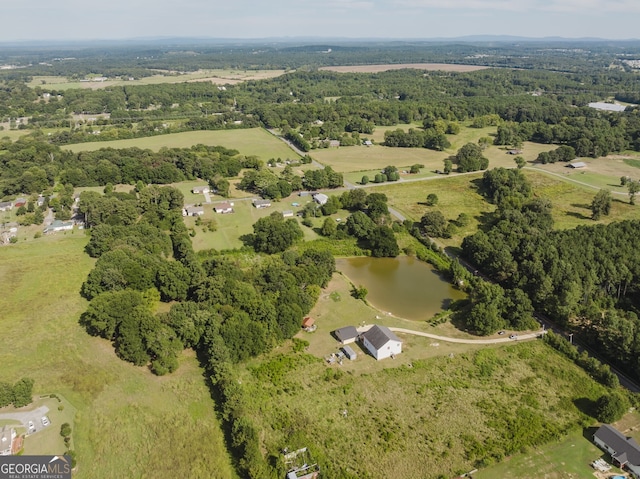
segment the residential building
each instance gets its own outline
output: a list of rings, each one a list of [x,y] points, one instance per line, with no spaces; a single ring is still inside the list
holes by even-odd
[[[386,326],[375,325],[362,334],[362,342],[366,349],[373,355],[376,360],[384,359],[393,356],[402,352],[402,341],[392,332]]]
[[[13,445],[15,440],[17,436],[15,429],[4,425],[0,433],[0,456],[12,455],[13,451]]]
[[[68,221],[66,222],[58,220],[54,220],[51,224],[44,229],[44,233],[47,234],[53,233],[61,231],[73,230],[74,222],[72,221]]]
[[[210,189],[208,185],[203,185],[199,186],[195,186],[192,190],[193,193],[196,194],[200,194],[209,193],[210,191]]]
[[[224,202],[214,205],[214,209],[216,213],[223,214],[233,213],[234,212],[233,207],[233,203],[227,202]]]
[[[253,202],[253,206],[258,209],[260,209],[267,208],[272,206],[272,204],[270,200],[258,199],[254,199]]]
[[[640,479],[640,445],[632,438],[627,438],[611,425],[603,424],[595,433],[593,437],[595,444],[610,454],[615,464],[621,468],[630,472],[633,477]]]

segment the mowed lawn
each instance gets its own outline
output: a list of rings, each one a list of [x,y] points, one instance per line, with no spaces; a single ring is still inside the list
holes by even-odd
[[[217,84],[234,84],[250,80],[256,80],[276,77],[284,74],[285,70],[246,70],[224,69],[215,69],[211,70],[200,70],[193,72],[187,72],[179,74],[153,75],[132,80],[124,79],[111,79],[104,81],[92,81],[88,82],[72,81],[63,76],[35,76],[27,85],[32,88],[39,87],[50,90],[64,90],[78,88],[87,88],[96,89],[114,86],[126,86],[160,84],[169,84],[198,81],[207,81]]]
[[[243,129],[208,131],[193,131],[133,139],[82,143],[63,146],[62,148],[76,152],[97,150],[101,148],[114,148],[118,149],[135,147],[157,151],[164,147],[171,148],[189,148],[194,145],[201,144],[209,146],[220,146],[238,150],[240,154],[247,156],[256,155],[265,162],[272,158],[291,159],[297,159],[301,157],[291,149],[282,141],[262,128],[254,128],[250,129]]]
[[[384,139],[384,132],[398,129],[407,130],[411,128],[420,129],[419,125],[399,125],[392,127],[377,127],[373,135],[362,135],[376,139],[372,146],[356,146],[320,149],[311,151],[310,155],[320,163],[330,166],[336,171],[346,173],[359,172],[361,176],[354,175],[348,176],[351,181],[359,180],[362,175],[367,174],[373,179],[371,175],[372,171],[378,171],[390,165],[396,166],[400,169],[409,169],[412,164],[425,164],[425,171],[431,172],[444,169],[444,160],[458,151],[465,143],[477,143],[481,137],[492,137],[496,131],[495,127],[477,129],[468,127],[463,127],[458,135],[446,135],[451,143],[451,147],[444,151],[436,151],[424,148],[399,148],[382,146]],[[489,168],[515,166],[514,156],[507,153],[509,148],[490,145],[485,149],[483,154],[489,159]],[[522,155],[525,160],[532,163],[540,152],[555,149],[555,145],[545,145],[529,142],[525,142],[522,147]]]
[[[194,353],[183,353],[178,371],[166,377],[154,377],[145,367],[136,367],[117,358],[109,341],[89,336],[78,323],[79,316],[87,308],[87,302],[79,296],[79,289],[95,262],[82,251],[88,240],[83,234],[45,237],[0,248],[0,280],[4,286],[0,299],[2,342],[0,349],[0,381],[14,382],[23,376],[35,379],[34,394],[61,393],[77,410],[72,437],[78,457],[78,478],[155,477],[150,471],[163,470],[161,475],[175,477],[234,478],[213,403]],[[43,450],[30,443],[27,448],[43,454],[60,454],[62,450]],[[52,414],[52,431],[61,427]],[[36,435],[26,441],[39,439]]]
[[[226,214],[219,214],[214,211],[215,203],[204,205],[205,214],[201,218],[205,220],[212,219],[216,222],[217,230],[213,232],[205,231],[203,227],[197,226],[195,217],[185,217],[185,224],[190,228],[194,228],[196,233],[192,240],[193,248],[197,251],[210,249],[221,250],[237,249],[243,246],[242,236],[253,233],[253,224],[259,219],[275,212],[281,213],[286,210],[296,212],[305,205],[307,201],[313,201],[308,197],[300,197],[293,195],[279,201],[273,201],[271,207],[260,209],[255,208],[250,199],[238,200],[228,200],[234,203],[234,213]],[[319,236],[310,228],[300,225],[306,241],[315,239]],[[299,220],[299,216],[294,216],[295,221]],[[291,203],[299,203],[297,207]]]

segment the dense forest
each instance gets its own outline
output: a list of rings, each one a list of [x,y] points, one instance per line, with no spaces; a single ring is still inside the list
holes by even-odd
[[[462,246],[464,255],[484,272],[509,291],[524,292],[535,308],[579,334],[581,339],[633,376],[638,377],[640,352],[639,294],[640,284],[640,256],[635,245],[639,221],[614,222],[608,225],[581,226],[571,230],[554,230],[550,201],[533,197],[533,190],[520,170],[495,169],[484,173],[483,186],[486,196],[498,206],[489,228],[481,230],[465,239]],[[492,315],[486,315],[479,320],[485,331],[494,331],[498,328],[490,324]]]

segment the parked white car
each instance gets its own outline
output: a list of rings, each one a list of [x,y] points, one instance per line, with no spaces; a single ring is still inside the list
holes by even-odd
[[[48,417],[47,416],[43,416],[41,419],[43,426],[45,427],[51,424]]]

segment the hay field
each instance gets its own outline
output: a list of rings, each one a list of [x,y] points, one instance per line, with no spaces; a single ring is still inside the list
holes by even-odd
[[[62,76],[35,76],[27,85],[32,88],[39,87],[46,89],[64,90],[77,88],[88,89],[100,89],[115,86],[150,85],[155,84],[169,84],[198,81],[210,82],[217,85],[232,85],[251,80],[274,78],[285,74],[286,70],[247,70],[225,69],[212,69],[210,70],[200,70],[193,72],[173,72],[167,71],[154,75],[133,80],[123,79],[108,79],[104,81],[91,81],[83,82],[70,80]]]
[[[82,251],[88,240],[82,234],[43,237],[32,241],[0,247],[0,276],[4,289],[0,298],[2,342],[0,349],[0,381],[14,382],[23,376],[35,379],[34,394],[61,393],[77,410],[72,436],[78,460],[78,473],[73,477],[92,479],[120,477],[193,477],[229,479],[235,478],[212,401],[195,354],[186,351],[181,357],[179,371],[166,377],[154,377],[145,367],[136,367],[117,358],[109,341],[89,336],[77,322],[88,303],[79,295],[80,287],[95,262]],[[60,450],[42,450],[30,444],[29,449],[44,454],[59,454]],[[60,425],[53,422],[51,427],[59,429]]]
[[[465,72],[476,71],[491,68],[486,66],[455,64],[432,63],[407,63],[403,64],[391,64],[377,65],[373,64],[367,65],[339,66],[334,66],[320,67],[319,70],[324,70],[342,73],[376,73],[393,70],[408,69],[416,69],[430,71]]]
[[[121,140],[83,143],[68,145],[61,147],[75,152],[93,151],[103,148],[128,148],[135,147],[157,151],[163,147],[172,148],[188,148],[197,144],[202,144],[210,146],[221,146],[232,149],[236,149],[243,155],[248,156],[255,155],[265,161],[272,158],[297,159],[301,157],[291,149],[282,141],[262,128],[223,130],[209,131],[193,131],[141,138]]]

